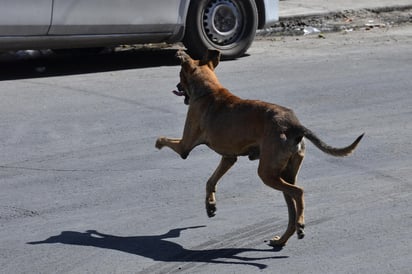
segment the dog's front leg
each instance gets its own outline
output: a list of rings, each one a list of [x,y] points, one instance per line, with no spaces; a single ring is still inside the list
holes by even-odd
[[[186,159],[190,151],[185,150],[183,147],[182,143],[182,139],[177,139],[179,138],[174,139],[165,137],[159,137],[156,142],[155,148],[156,147],[157,149],[161,149],[165,146],[170,148],[176,152],[178,154],[184,159]]]
[[[207,214],[210,218],[215,216],[216,208],[216,200],[215,195],[216,189],[216,185],[218,181],[234,164],[237,160],[237,157],[227,157],[223,156],[217,168],[207,182],[206,187],[206,198],[205,202]]]
[[[193,115],[191,113],[190,109],[189,109],[187,118],[185,124],[184,130],[182,138],[175,138],[159,137],[156,142],[155,147],[160,149],[166,146],[173,150],[182,157],[180,158],[186,159],[193,148],[202,143],[201,138],[200,140],[201,132],[198,125],[198,121],[194,119]]]
[[[189,142],[184,140],[186,139],[182,138],[182,139],[175,138],[159,137],[156,142],[156,148],[160,149],[166,146],[170,148],[180,155],[182,159],[186,159],[188,156],[191,150],[196,146],[200,144],[199,142]]]

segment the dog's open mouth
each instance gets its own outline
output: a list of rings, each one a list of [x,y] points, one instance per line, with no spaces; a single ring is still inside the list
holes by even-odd
[[[178,96],[182,96],[186,97],[184,99],[184,102],[187,106],[189,103],[189,97],[185,91],[183,89],[182,85],[179,83],[177,86],[177,90],[173,90],[172,92],[176,95]]]

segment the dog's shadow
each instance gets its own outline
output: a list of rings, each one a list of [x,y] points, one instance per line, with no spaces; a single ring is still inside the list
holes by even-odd
[[[273,249],[232,248],[209,249],[201,250],[194,250],[186,249],[182,246],[167,239],[180,237],[180,233],[185,230],[199,228],[204,226],[198,226],[194,227],[189,227],[173,229],[162,235],[138,236],[124,237],[104,234],[94,230],[89,230],[85,232],[63,231],[60,235],[54,236],[42,241],[27,242],[32,245],[61,243],[69,245],[88,246],[106,249],[110,249],[146,257],[159,262],[194,262],[224,264],[231,264],[248,265],[264,269],[267,265],[254,262],[259,260],[288,258],[285,256],[277,256],[261,257],[257,258],[253,257],[239,256],[240,253],[251,252],[273,252]]]

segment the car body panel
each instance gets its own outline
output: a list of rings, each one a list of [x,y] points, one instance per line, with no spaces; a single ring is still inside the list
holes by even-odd
[[[53,0],[0,0],[0,36],[37,35],[46,35],[49,29],[51,20]]]
[[[149,33],[164,32],[166,33],[173,32],[177,24],[182,24],[179,20],[179,9],[181,0],[119,0],[115,1],[111,0],[54,0],[52,24],[48,35],[69,35],[90,34],[97,35],[102,34]]]

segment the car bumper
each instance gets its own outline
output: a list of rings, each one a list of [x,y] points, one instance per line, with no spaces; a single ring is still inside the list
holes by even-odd
[[[273,26],[279,19],[279,0],[263,0],[265,9],[265,17],[264,15],[265,20],[263,26],[261,26],[262,29],[265,28]]]

